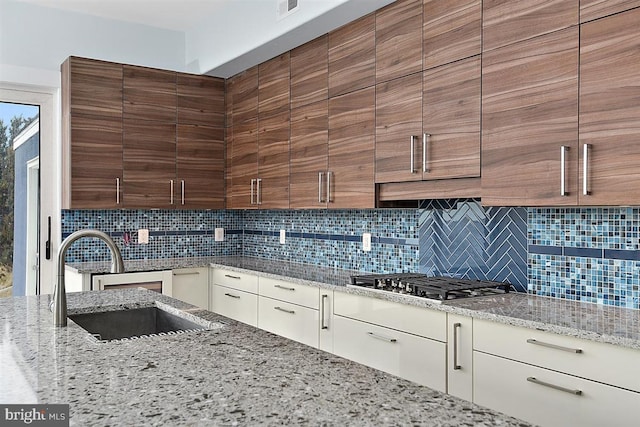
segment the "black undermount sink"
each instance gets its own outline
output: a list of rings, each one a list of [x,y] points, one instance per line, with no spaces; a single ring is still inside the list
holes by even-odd
[[[151,307],[69,315],[68,317],[88,332],[99,341],[104,341],[124,340],[185,333],[199,330],[214,329],[216,324],[212,328],[164,310],[156,306]]]

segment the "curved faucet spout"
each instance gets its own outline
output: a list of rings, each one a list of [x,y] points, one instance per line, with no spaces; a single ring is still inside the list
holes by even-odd
[[[54,326],[59,327],[63,327],[67,326],[67,308],[66,297],[65,274],[65,260],[67,249],[76,241],[82,238],[87,237],[97,238],[105,242],[111,251],[111,259],[112,263],[111,270],[112,273],[120,273],[124,272],[124,266],[121,254],[119,249],[113,240],[105,233],[98,230],[87,229],[77,231],[68,236],[61,244],[58,254],[57,275],[57,281],[54,291],[54,298],[51,304],[51,307],[54,314]]]

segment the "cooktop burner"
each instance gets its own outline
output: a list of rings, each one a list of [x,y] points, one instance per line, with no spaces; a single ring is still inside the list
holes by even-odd
[[[462,279],[438,276],[431,277],[424,274],[410,273],[398,273],[396,274],[376,274],[351,276],[351,285],[360,287],[409,295],[441,301],[455,299],[509,292],[511,285],[507,283],[467,279]]]

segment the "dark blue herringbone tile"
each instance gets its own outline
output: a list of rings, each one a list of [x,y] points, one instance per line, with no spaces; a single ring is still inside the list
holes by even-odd
[[[472,200],[422,201],[419,228],[420,256],[419,261],[420,271],[425,273],[487,280],[504,281],[511,283],[520,291],[527,291],[527,211],[523,208],[483,208],[478,201]]]

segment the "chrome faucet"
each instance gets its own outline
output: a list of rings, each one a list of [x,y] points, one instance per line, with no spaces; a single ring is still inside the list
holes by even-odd
[[[58,254],[58,258],[57,271],[58,269],[57,281],[54,291],[54,299],[50,304],[50,308],[53,312],[54,316],[54,326],[59,327],[63,327],[67,326],[67,309],[65,279],[65,259],[67,250],[72,243],[84,237],[90,237],[97,238],[105,242],[111,251],[111,259],[112,263],[111,270],[112,273],[120,273],[124,272],[124,265],[120,251],[113,240],[105,233],[98,230],[88,229],[77,231],[68,236],[61,244]]]

